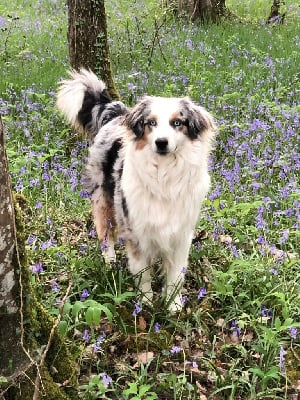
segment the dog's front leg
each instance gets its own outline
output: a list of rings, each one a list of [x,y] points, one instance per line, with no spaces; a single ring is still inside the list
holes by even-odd
[[[131,246],[127,246],[127,252],[129,264],[129,269],[131,273],[135,276],[136,285],[140,291],[142,295],[142,302],[147,303],[152,303],[153,293],[151,286],[151,269],[149,265],[149,259],[143,255],[139,252],[134,251]]]
[[[188,257],[192,238],[191,234],[186,240],[181,240],[180,244],[175,248],[172,256],[167,259],[164,259],[164,268],[166,276],[166,299],[168,306],[169,311],[173,313],[181,310],[183,305],[182,301],[181,290],[183,284],[186,271],[188,264]]]

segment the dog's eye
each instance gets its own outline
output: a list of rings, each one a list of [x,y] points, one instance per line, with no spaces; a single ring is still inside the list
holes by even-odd
[[[157,126],[157,124],[156,120],[149,120],[148,122],[149,126],[153,126],[151,127]]]
[[[172,125],[175,127],[178,127],[182,125],[182,121],[178,119],[172,121]]]

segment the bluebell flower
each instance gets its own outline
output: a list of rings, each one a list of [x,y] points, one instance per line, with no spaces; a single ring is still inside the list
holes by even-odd
[[[202,299],[207,293],[207,289],[203,287],[202,289],[201,287],[198,293],[198,300]]]
[[[283,376],[286,372],[285,367],[285,359],[286,351],[285,351],[283,346],[280,346],[280,350],[279,357],[277,357],[278,361],[278,365],[280,369],[281,374],[283,374]]]
[[[43,272],[43,266],[41,262],[38,263],[34,265],[30,266],[30,268],[32,272],[32,273],[36,274],[40,274],[38,273]]]
[[[138,315],[142,310],[142,308],[139,303],[140,302],[135,302],[134,305],[134,309],[132,313],[132,314],[134,317]]]
[[[102,373],[99,374],[99,375],[102,379],[103,385],[104,383],[105,388],[107,388],[112,381],[112,378],[109,376],[104,372]]]
[[[81,301],[85,301],[90,295],[87,289],[83,289],[81,295]]]
[[[85,342],[88,342],[90,338],[90,335],[88,330],[86,328],[83,333],[82,338]]]
[[[176,354],[181,352],[182,350],[183,349],[179,346],[173,346],[170,351],[171,354]]]
[[[295,327],[290,327],[288,330],[290,335],[292,339],[296,339],[298,334],[298,329]]]

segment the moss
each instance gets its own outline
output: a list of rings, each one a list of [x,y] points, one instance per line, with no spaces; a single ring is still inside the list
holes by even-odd
[[[300,380],[300,350],[298,347],[291,350],[287,351],[286,362],[286,373],[289,380],[294,384],[296,384],[296,382]]]
[[[45,367],[40,369],[40,372],[42,380],[42,385],[40,386],[41,398],[48,400],[70,400],[70,397],[60,389],[58,385],[53,380],[49,372],[47,367]],[[20,382],[18,388],[14,387],[14,388],[10,390],[8,399],[15,400],[32,400],[34,392],[34,387],[33,383],[35,380],[37,372],[35,367],[33,367],[28,371],[26,373],[27,377]],[[73,397],[74,400],[79,398]]]
[[[25,232],[22,215],[22,210],[26,205],[26,199],[22,196],[16,196],[14,204],[17,236],[18,255],[15,256],[15,273],[22,278],[23,305],[24,327],[25,335],[24,339],[26,347],[30,349],[30,353],[33,354],[47,344],[55,321],[41,304],[35,294],[30,283],[30,272],[28,266],[25,248]],[[75,365],[74,357],[70,352],[62,338],[56,330],[55,332],[45,362],[40,371],[42,382],[41,386],[42,396],[44,400],[78,400],[78,395],[76,387],[77,381],[77,373]],[[36,367],[32,366],[24,374],[20,373],[11,383],[16,383],[16,385],[11,387],[5,395],[5,400],[31,400],[34,392],[34,382],[37,374]]]

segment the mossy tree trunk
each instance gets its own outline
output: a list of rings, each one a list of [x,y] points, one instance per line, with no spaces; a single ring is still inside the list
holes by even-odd
[[[111,67],[108,41],[105,5],[104,0],[84,0],[80,1],[74,0],[67,0],[68,12],[68,32],[69,54],[71,67],[77,70],[82,67],[89,69],[97,73],[106,84],[111,95],[114,99],[119,100],[119,94],[114,84]]]
[[[9,377],[26,366],[30,362],[22,349],[20,325],[21,325],[20,316],[21,299],[19,295],[20,291],[19,282],[20,270],[17,244],[13,201],[10,186],[8,167],[4,144],[4,131],[1,118],[0,116],[0,355],[0,376]]]
[[[21,210],[16,199],[12,196],[7,159],[5,149],[3,124],[0,115],[0,399],[11,400],[72,400],[78,400],[76,385],[76,373],[74,360],[56,329],[55,321],[40,304],[30,284],[30,273],[27,263],[25,248],[25,234]],[[20,201],[25,201],[23,196]]]

